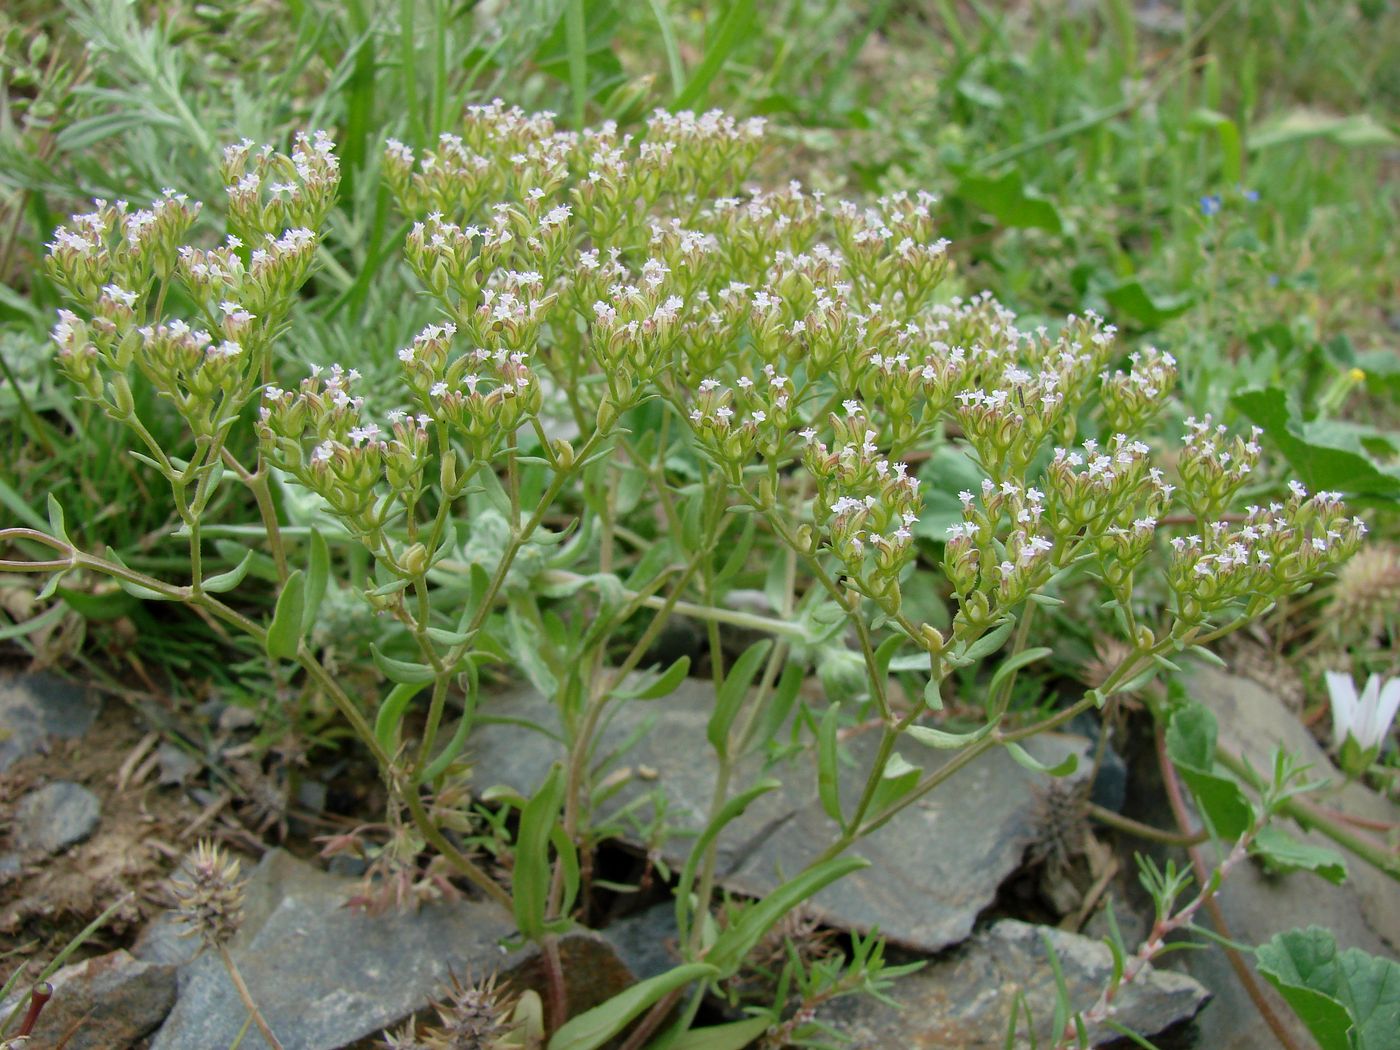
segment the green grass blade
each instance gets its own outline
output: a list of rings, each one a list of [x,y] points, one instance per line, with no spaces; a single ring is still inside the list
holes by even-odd
[[[665,0],[649,0],[650,6],[656,20],[667,62],[671,85],[672,97],[679,97],[685,89],[685,71],[670,15],[666,8]]]
[[[733,0],[726,9],[714,34],[713,39],[708,41],[704,58],[695,70],[685,88],[674,101],[673,106],[678,109],[694,105],[704,94],[712,81],[739,45],[749,34],[756,17],[756,8],[752,0]]]

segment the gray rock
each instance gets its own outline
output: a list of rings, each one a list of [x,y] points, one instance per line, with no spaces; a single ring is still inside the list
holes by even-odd
[[[1003,749],[988,753],[856,846],[854,852],[872,861],[870,867],[842,879],[813,898],[813,914],[830,925],[864,931],[877,925],[890,942],[917,950],[936,951],[967,938],[979,913],[993,901],[1000,883],[1017,869],[1043,826],[1039,796],[1048,780],[1017,765]],[[631,805],[633,818],[644,823],[651,814],[645,795],[664,793],[666,822],[673,832],[660,851],[674,867],[683,862],[689,841],[704,826],[716,772],[704,731],[713,705],[713,690],[703,682],[688,682],[668,698],[651,704],[619,704],[612,708],[596,751],[607,755],[635,733],[646,734],[617,760],[635,774],[600,810],[599,821]],[[781,788],[758,798],[722,835],[719,856],[720,882],[729,890],[755,896],[766,894],[800,869],[840,833],[817,801],[814,762],[808,755],[762,772],[783,782]],[[529,733],[518,724],[483,724],[473,737],[477,787],[503,783],[519,791],[532,791],[563,752],[560,744],[545,732]],[[487,703],[484,714],[508,717],[548,730],[558,723],[552,704],[536,693],[517,691]],[[872,764],[878,742],[872,732],[847,742],[854,763],[842,770],[843,798],[851,806],[865,770]],[[1089,747],[1084,738],[1048,735],[1029,741],[1028,749],[1043,761],[1055,762],[1071,751],[1083,756]],[[950,753],[909,744],[898,747],[904,759],[929,771],[950,760]],[[761,772],[752,764],[735,782],[744,784]],[[1087,775],[1087,761],[1075,776]]]
[[[665,901],[613,923],[604,929],[603,934],[613,946],[622,960],[639,980],[647,980],[683,963],[679,950],[675,907],[672,902]]]
[[[90,729],[100,709],[100,703],[86,690],[47,673],[0,675],[0,773],[9,768],[18,758],[41,751],[49,737],[79,738]]]
[[[81,785],[68,781],[54,781],[25,795],[16,806],[14,840],[20,850],[56,853],[86,839],[96,827],[100,819],[101,807],[97,797]]]
[[[30,1041],[25,1043],[26,1050],[51,1050],[61,1045],[67,1050],[107,1050],[134,1045],[159,1025],[175,1002],[176,979],[173,967],[136,960],[123,949],[63,968],[50,979],[55,994],[44,1009]],[[0,1007],[0,1016],[7,1016],[15,1000]],[[28,990],[21,996],[27,1001]]]
[[[1058,958],[1075,1008],[1083,1009],[1094,1003],[1112,972],[1111,954],[1105,945],[1070,932],[1003,919],[914,974],[898,979],[889,994],[900,1005],[897,1010],[864,995],[837,1000],[819,1009],[818,1019],[836,1028],[861,1050],[959,1048],[1003,1048],[1013,1010],[1019,1010],[1016,1047],[1030,1046],[1032,1025],[1037,1046],[1053,1045],[1052,1020],[1056,1001],[1055,980],[1043,938],[1047,934]],[[1114,1021],[1148,1037],[1194,1015],[1210,994],[1190,977],[1149,967],[1116,995]],[[1120,1038],[1110,1030],[1092,1027],[1088,1033],[1094,1046]]]
[[[1283,819],[1278,825],[1304,842],[1330,848],[1347,858],[1348,880],[1339,887],[1306,872],[1274,876],[1253,864],[1239,866],[1223,886],[1218,899],[1232,938],[1249,946],[1264,943],[1280,932],[1317,923],[1332,929],[1341,948],[1356,947],[1374,955],[1396,958],[1400,945],[1400,885],[1363,861],[1346,853],[1319,833],[1307,833]],[[1219,725],[1219,743],[1259,769],[1269,769],[1273,748],[1280,745],[1311,766],[1309,778],[1328,777],[1335,786],[1311,798],[1351,816],[1400,823],[1400,808],[1363,786],[1347,783],[1306,728],[1273,695],[1252,680],[1213,669],[1201,669],[1190,678],[1190,694],[1215,712]],[[1217,998],[1198,1018],[1203,1045],[1216,1050],[1253,1050],[1277,1045],[1221,951],[1187,952],[1178,956],[1181,967],[1210,987]],[[1306,1031],[1272,988],[1261,982],[1275,1013],[1305,1045],[1312,1045]]]
[[[513,932],[509,916],[490,902],[466,901],[425,906],[416,912],[369,915],[346,906],[357,884],[319,871],[281,851],[272,851],[258,864],[248,885],[244,925],[230,948],[253,997],[280,1041],[299,1050],[331,1050],[378,1032],[424,1006],[448,982],[449,974],[482,974],[510,962],[496,942]],[[218,957],[207,952],[181,970],[178,1002],[152,1043],[152,1050],[229,1046],[245,1021],[245,1010]],[[265,1046],[255,1028],[243,1039],[246,1049]]]
[[[199,954],[200,942],[198,936],[189,936],[193,931],[189,924],[183,921],[177,912],[167,911],[155,916],[143,929],[130,949],[133,956],[142,961],[178,967],[190,962]]]

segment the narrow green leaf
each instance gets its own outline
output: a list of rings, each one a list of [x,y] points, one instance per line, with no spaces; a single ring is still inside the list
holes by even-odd
[[[560,907],[560,914],[566,916],[572,911],[581,882],[581,875],[578,852],[561,823],[555,823],[550,838],[562,876],[564,892]]]
[[[301,570],[295,570],[290,573],[279,594],[273,617],[266,634],[266,648],[269,656],[275,659],[291,659],[296,656],[302,633],[302,616],[305,588],[305,577]]]
[[[49,528],[53,537],[67,543],[71,543],[67,534],[65,516],[61,505],[52,492],[47,495],[47,504]],[[42,529],[42,523],[38,527]]]
[[[773,1023],[773,1018],[763,1016],[726,1024],[689,1030],[667,1045],[667,1050],[743,1050],[764,1034]]]
[[[1055,1032],[1063,1032],[1072,1015],[1072,1001],[1059,958],[1048,930],[1042,927],[1040,934],[1052,973],[1055,986],[1055,1007],[1050,1031]]]
[[[638,983],[600,1005],[571,1019],[558,1029],[548,1042],[548,1050],[595,1050],[610,1040],[631,1022],[663,997],[698,980],[704,980],[717,975],[716,967],[707,963],[688,963]]]
[[[422,690],[425,682],[398,683],[390,691],[381,704],[377,714],[374,729],[375,738],[387,754],[391,756],[397,753],[399,745],[401,723],[410,701]]]
[[[799,693],[804,677],[802,665],[794,662],[786,664],[764,712],[758,731],[752,735],[750,746],[756,746],[775,738],[780,730],[786,722]]]
[[[477,690],[477,683],[474,663],[467,661],[470,668],[471,688],[464,708],[452,737],[442,749],[428,764],[418,778],[418,783],[431,782],[444,772],[463,751],[471,728],[474,723],[475,701]]]
[[[371,589],[367,593],[372,597],[388,597],[406,590],[413,582],[407,578],[398,578]]]
[[[660,675],[648,683],[634,689],[624,689],[616,691],[615,695],[620,698],[640,700],[653,700],[667,696],[674,692],[686,677],[690,667],[690,657],[682,655]]]
[[[1037,759],[1017,743],[1008,741],[1005,745],[1012,758],[1021,766],[1034,772],[1055,777],[1062,777],[1072,774],[1078,767],[1078,754],[1072,753],[1053,766],[1048,766]]]
[[[0,641],[8,640],[25,636],[31,633],[42,630],[58,622],[68,610],[64,604],[56,604],[36,616],[24,621],[20,621],[0,627]]]
[[[309,563],[302,620],[302,634],[308,634],[316,622],[329,585],[330,561],[328,546],[324,538],[314,526],[310,530],[309,551]]]
[[[756,798],[781,787],[781,782],[775,779],[767,778],[756,783],[744,791],[728,799],[713,819],[709,821],[689,851],[678,882],[675,897],[678,930],[688,930],[689,914],[696,871],[700,862],[706,851],[727,825],[743,814]],[[709,901],[702,901],[697,904],[702,911],[708,907]]]
[[[119,577],[115,577],[122,590],[134,597],[144,601],[171,601],[175,599],[163,593],[123,579]],[[129,568],[115,549],[108,546],[107,554],[110,559],[118,565],[124,568]],[[63,572],[50,579],[50,585],[45,589],[48,593],[38,596],[42,598],[49,597],[57,587],[57,581],[61,579]]]
[[[470,633],[455,631],[450,631],[443,628],[428,627],[424,632],[427,637],[438,645],[446,647],[453,647],[466,644],[473,637]]]
[[[0,478],[0,505],[10,510],[22,523],[42,532],[46,527],[45,519],[21,497],[19,492]]]
[[[839,724],[839,705],[833,702],[827,708],[819,727],[817,756],[819,797],[825,813],[845,831],[845,826],[840,797],[838,752],[837,747],[837,731]]]
[[[814,896],[829,884],[853,872],[869,866],[869,862],[862,858],[846,856],[834,858],[799,874],[744,910],[734,924],[721,933],[706,958],[718,969],[720,978],[727,977],[735,973],[753,948],[772,926],[794,907]]]
[[[870,810],[877,813],[896,803],[916,787],[922,774],[922,769],[912,764],[896,752],[891,754],[880,774],[880,779],[872,798]]]
[[[132,614],[141,605],[134,597],[122,591],[103,593],[95,593],[58,586],[55,592],[62,602],[89,622],[110,622]]]
[[[956,654],[960,665],[971,664],[991,654],[1000,648],[1015,627],[1015,619],[1009,619],[970,644],[960,653]]]
[[[995,694],[999,687],[1006,678],[1021,668],[1052,654],[1053,650],[1046,647],[1037,647],[1024,650],[1010,657],[1001,663],[989,682],[988,689],[988,694]]]
[[[931,677],[923,689],[923,700],[926,707],[933,711],[940,711],[944,708],[941,696],[941,683],[938,679]]]
[[[878,680],[883,681],[888,677],[890,665],[894,655],[903,644],[905,640],[904,636],[897,633],[888,638],[875,650],[875,663]]]
[[[1248,149],[1253,152],[1320,138],[1348,147],[1393,146],[1397,141],[1396,134],[1368,114],[1338,115],[1300,107],[1260,126],[1248,136]]]
[[[232,590],[239,586],[246,577],[255,557],[256,552],[249,548],[235,567],[227,571],[205,579],[203,585],[204,590],[211,593],[224,593]]]
[[[1163,669],[1154,662],[1142,671],[1125,681],[1119,683],[1110,690],[1110,695],[1125,694],[1131,694],[1139,691],[1153,680]]]
[[[562,766],[555,762],[543,783],[522,810],[514,854],[513,885],[513,908],[518,929],[527,940],[537,939],[544,931],[551,870],[548,847],[564,796],[565,782]]]
[[[1195,655],[1207,664],[1223,669],[1228,669],[1228,665],[1225,660],[1213,651],[1204,646],[1198,645],[1191,645],[1187,651]]]
[[[964,733],[957,733],[939,730],[926,726],[914,725],[907,728],[903,733],[922,745],[943,750],[952,750],[964,748],[984,738],[994,730],[999,723],[998,718],[972,731]]]
[[[716,584],[724,583],[740,573],[745,567],[753,546],[756,533],[755,519],[751,517],[744,520],[738,539],[734,541],[723,565],[713,579]],[[774,559],[780,563],[783,559]]]
[[[1214,130],[1217,134],[1221,152],[1221,180],[1223,184],[1233,186],[1241,183],[1243,174],[1243,145],[1238,125],[1223,114],[1211,109],[1200,108],[1191,115],[1188,126],[1203,131]]]
[[[729,733],[734,720],[741,708],[749,688],[757,674],[772,644],[771,639],[763,639],[753,644],[738,658],[725,676],[716,698],[715,708],[707,726],[707,739],[721,756],[727,753]]]
[[[422,684],[432,680],[436,673],[430,665],[420,664],[396,659],[384,655],[375,643],[371,643],[370,648],[372,657],[376,665],[386,678],[400,684]]]

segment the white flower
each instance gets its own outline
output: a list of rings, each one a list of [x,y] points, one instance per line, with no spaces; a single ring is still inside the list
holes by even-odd
[[[1386,737],[1400,705],[1400,676],[1383,681],[1379,675],[1371,674],[1359,696],[1353,680],[1349,674],[1327,671],[1325,678],[1332,706],[1334,737],[1339,747],[1349,736],[1365,751],[1379,747]]]

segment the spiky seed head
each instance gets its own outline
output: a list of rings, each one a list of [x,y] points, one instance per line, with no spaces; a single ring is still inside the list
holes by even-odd
[[[498,985],[496,974],[482,980],[473,982],[469,974],[464,984],[454,975],[441,1000],[434,1004],[440,1023],[425,1032],[421,1042],[426,1050],[491,1050],[515,1028],[510,1019],[515,1005],[515,998]]]
[[[237,931],[242,921],[245,883],[238,878],[240,867],[237,860],[230,857],[216,844],[203,839],[188,856],[171,884],[181,917],[190,927],[188,935],[199,936],[207,946],[216,946],[226,943]]]
[[[1394,617],[1400,600],[1400,548],[1392,544],[1377,543],[1365,546],[1340,569],[1333,590],[1333,611],[1339,625],[1355,630],[1359,629],[1378,632],[1388,617]]]

